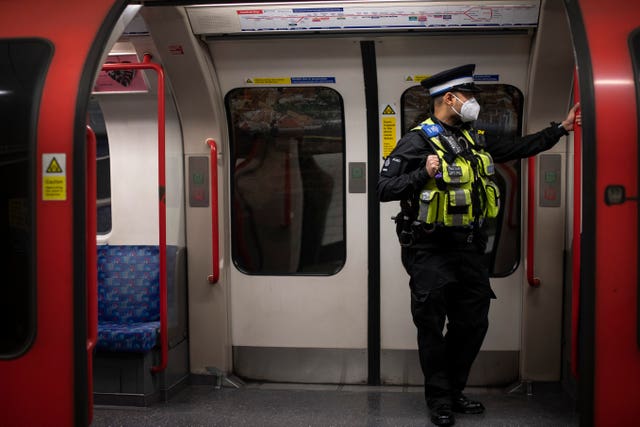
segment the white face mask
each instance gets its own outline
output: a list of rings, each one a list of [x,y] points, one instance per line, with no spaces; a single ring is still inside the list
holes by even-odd
[[[469,122],[477,120],[480,110],[480,106],[475,98],[471,98],[464,102],[454,95],[453,95],[458,101],[462,102],[462,106],[460,112],[459,112],[452,106],[453,111],[457,113],[461,118],[462,122]]]

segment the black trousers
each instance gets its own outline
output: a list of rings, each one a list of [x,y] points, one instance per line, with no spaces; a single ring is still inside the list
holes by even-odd
[[[441,250],[402,248],[402,262],[410,277],[411,299],[411,310],[414,323],[417,328],[419,356],[425,382],[425,398],[430,406],[436,403],[449,401],[465,388],[471,366],[480,349],[488,328],[488,314],[491,298],[495,298],[489,283],[488,267],[481,253],[477,249],[461,250],[446,249]],[[446,318],[448,319],[446,335],[442,335]]]

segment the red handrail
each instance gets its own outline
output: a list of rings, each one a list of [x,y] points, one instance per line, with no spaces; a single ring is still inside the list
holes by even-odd
[[[574,136],[573,138],[574,146],[573,203],[573,221],[572,244],[572,281],[571,338],[571,362],[570,360],[571,371],[576,379],[578,376],[578,336],[579,308],[581,260],[581,181],[582,174],[581,169],[581,128],[574,123]],[[580,102],[580,96],[578,82],[578,74],[576,69],[574,75],[574,103]]]
[[[87,125],[86,134],[87,143],[86,148],[86,240],[85,244],[86,252],[87,314],[88,323],[87,336],[87,347],[88,389],[89,393],[88,400],[88,418],[90,424],[93,417],[93,351],[97,343],[98,329],[98,299],[97,270],[97,249],[96,245],[97,223],[97,190],[96,137],[93,130]]]
[[[214,284],[218,282],[220,274],[219,263],[219,227],[218,204],[218,180],[217,157],[217,145],[214,139],[209,138],[205,141],[210,148],[211,186],[211,201],[212,223],[212,274],[207,277],[209,284]]]
[[[102,70],[107,71],[111,70],[150,69],[155,70],[158,76],[157,86],[158,108],[158,176],[159,198],[159,252],[160,270],[159,274],[160,296],[160,322],[161,358],[160,364],[151,368],[151,372],[156,373],[166,370],[168,359],[168,337],[167,296],[166,238],[166,198],[165,193],[166,189],[165,133],[165,77],[163,69],[159,64],[151,62],[151,54],[144,54],[143,62],[137,63],[104,64]]]
[[[534,276],[534,265],[535,259],[534,255],[535,247],[535,216],[536,200],[535,195],[536,173],[536,162],[535,157],[529,157],[528,162],[528,181],[527,185],[528,189],[528,196],[527,201],[528,208],[527,233],[527,251],[526,274],[528,283],[532,287],[539,287],[541,283],[539,278]]]

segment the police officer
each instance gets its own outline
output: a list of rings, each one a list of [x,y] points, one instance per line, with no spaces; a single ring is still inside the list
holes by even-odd
[[[380,175],[377,190],[380,201],[400,200],[401,211],[395,219],[400,242],[402,263],[410,276],[411,310],[418,334],[419,357],[425,380],[425,396],[433,424],[454,425],[454,413],[481,414],[485,409],[482,403],[467,398],[463,393],[471,366],[479,351],[487,330],[490,299],[495,298],[489,282],[489,269],[483,256],[487,238],[482,226],[485,219],[498,216],[500,197],[498,187],[493,183],[494,163],[532,156],[550,148],[580,120],[576,104],[561,123],[553,123],[542,131],[520,138],[501,138],[473,128],[472,124],[478,117],[480,107],[474,96],[481,89],[473,83],[474,64],[468,64],[438,73],[420,82],[434,100],[434,114],[400,139],[396,147],[385,160]],[[448,317],[447,333],[443,336],[444,318]]]

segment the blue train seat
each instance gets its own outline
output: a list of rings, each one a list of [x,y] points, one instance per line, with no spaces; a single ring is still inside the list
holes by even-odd
[[[142,353],[150,351],[158,342],[160,324],[159,277],[159,246],[139,245],[105,245],[98,247],[98,350],[116,352],[133,352]]]
[[[94,401],[99,404],[145,406],[169,395],[169,391],[185,383],[189,377],[189,365],[187,315],[187,294],[186,247],[167,245],[166,257],[167,261],[168,369],[160,373],[152,373],[150,369],[160,363],[160,338],[159,245],[105,245],[98,248],[98,340],[93,369],[94,385]]]

